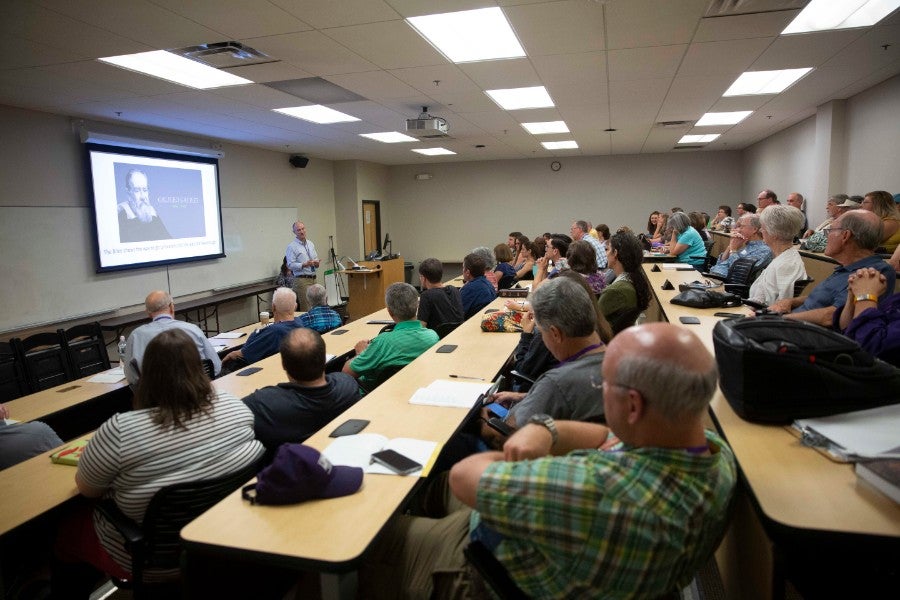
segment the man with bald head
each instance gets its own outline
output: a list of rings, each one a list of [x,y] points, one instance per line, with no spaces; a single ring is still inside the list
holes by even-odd
[[[306,292],[308,288],[317,282],[315,272],[320,263],[315,246],[307,237],[305,224],[299,220],[291,226],[295,237],[287,247],[285,255],[287,265],[295,277],[293,290],[296,294],[298,302],[298,310],[305,312],[310,308]]]
[[[493,553],[526,596],[537,598],[661,596],[687,583],[713,551],[726,524],[727,509],[737,476],[732,452],[714,432],[704,430],[703,419],[717,383],[716,361],[694,334],[670,323],[654,323],[628,328],[610,342],[602,366],[603,404],[608,425],[554,420],[545,415],[535,415],[506,442],[502,452],[487,452],[470,456],[453,466],[449,478],[450,496],[426,518],[396,515],[382,532],[359,579],[366,598],[389,592],[418,597],[460,597],[479,585],[461,550],[477,539]]]
[[[843,306],[847,300],[848,276],[858,270],[871,267],[879,271],[885,276],[887,285],[884,297],[893,294],[896,277],[895,269],[873,251],[881,244],[883,228],[881,218],[869,211],[858,209],[849,211],[837,217],[831,225],[823,230],[828,238],[824,253],[840,263],[831,275],[815,287],[807,297],[786,298],[773,303],[769,308],[777,312],[785,313],[787,318],[805,321],[831,327],[835,311]]]
[[[218,374],[221,369],[221,362],[212,345],[197,325],[175,319],[175,311],[173,298],[166,292],[161,290],[150,292],[145,300],[145,308],[152,321],[135,329],[128,338],[125,362],[125,374],[128,381],[131,385],[136,385],[139,378],[139,372],[135,370],[131,359],[136,359],[137,366],[140,367],[145,348],[153,338],[164,330],[175,327],[184,330],[196,343],[201,359],[208,359],[212,361],[214,373]]]

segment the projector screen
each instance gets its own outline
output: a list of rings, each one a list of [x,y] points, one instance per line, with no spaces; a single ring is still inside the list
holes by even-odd
[[[159,151],[86,143],[90,195],[92,199],[97,266],[97,272],[136,268],[223,257],[224,253],[217,159]]]

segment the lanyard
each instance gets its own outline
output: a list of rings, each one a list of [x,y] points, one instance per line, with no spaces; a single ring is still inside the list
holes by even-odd
[[[586,347],[559,362],[556,366],[558,367],[562,365],[576,360],[590,351],[598,349],[604,346],[603,341]]]

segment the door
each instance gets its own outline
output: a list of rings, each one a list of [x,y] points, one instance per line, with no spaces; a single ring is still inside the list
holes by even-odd
[[[363,228],[364,240],[364,255],[380,250],[380,240],[381,236],[380,227],[380,201],[363,200],[362,205]]]

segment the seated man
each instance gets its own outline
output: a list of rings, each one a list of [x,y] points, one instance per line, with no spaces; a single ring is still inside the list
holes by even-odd
[[[764,265],[769,263],[773,257],[772,251],[762,239],[760,217],[756,214],[747,212],[736,220],[734,225],[729,246],[720,254],[716,263],[709,271],[714,274],[726,277],[732,264],[740,258],[753,258],[757,265]]]
[[[396,324],[393,330],[382,333],[372,340],[362,340],[355,345],[356,356],[344,364],[343,371],[357,379],[365,389],[371,390],[388,377],[392,371],[411,362],[439,340],[437,333],[425,327],[416,317],[419,296],[414,287],[405,283],[394,283],[389,286],[385,295],[385,303],[389,314]]]
[[[464,319],[469,319],[497,297],[497,292],[491,284],[485,277],[486,262],[483,258],[473,252],[465,256],[463,264],[463,276],[464,284],[460,293],[464,314]]]
[[[714,550],[726,525],[727,511],[736,480],[736,470],[731,450],[714,432],[704,431],[703,421],[717,382],[716,361],[694,334],[669,323],[655,323],[628,328],[611,341],[603,365],[603,402],[608,425],[553,420],[548,415],[536,415],[505,443],[503,451],[472,455],[451,468],[445,506],[429,505],[429,518],[397,514],[382,530],[360,575],[361,596],[377,598],[385,594],[419,597],[471,597],[477,581],[462,552],[472,539],[478,539],[493,552],[518,587],[531,598],[614,597],[660,597],[687,583]]]
[[[134,369],[132,363],[134,359],[139,370],[147,344],[157,335],[172,327],[182,329],[195,341],[202,360],[207,359],[212,362],[214,374],[219,374],[221,367],[221,360],[210,342],[197,325],[175,319],[174,301],[166,291],[152,291],[145,299],[145,308],[151,318],[151,322],[135,329],[128,338],[125,360],[125,374],[128,381],[132,386],[136,385],[139,379],[139,372]]]
[[[345,373],[325,373],[326,353],[325,344],[319,332],[306,328],[298,328],[288,332],[281,343],[280,350],[282,364],[289,382],[261,388],[243,399],[254,415],[254,429],[257,437],[266,447],[268,451],[273,451],[284,442],[302,442],[355,403],[360,397],[357,381]]]
[[[281,287],[273,293],[272,304],[274,323],[268,326],[258,329],[251,334],[241,349],[229,353],[223,360],[226,369],[230,372],[263,359],[276,353],[284,337],[300,325],[293,319],[296,306],[296,293],[289,288]]]
[[[43,422],[37,421],[7,424],[6,419],[10,418],[9,410],[0,403],[0,470],[4,469],[61,445],[63,442],[51,428]]]
[[[417,318],[424,323],[427,328],[434,329],[445,323],[461,323],[464,319],[464,313],[459,289],[454,286],[444,286],[442,282],[443,269],[441,262],[434,258],[427,258],[419,264],[419,274],[421,291],[418,309]]]
[[[602,393],[592,387],[592,381],[599,380],[598,374],[603,360],[605,347],[598,334],[596,310],[588,294],[579,283],[566,277],[560,277],[546,282],[532,294],[531,302],[535,323],[547,348],[560,364],[542,374],[527,393],[506,391],[495,394],[492,400],[511,407],[504,421],[513,428],[526,424],[534,414],[548,414],[552,417],[583,421],[603,419]],[[502,443],[501,435],[485,425],[482,429],[482,436],[497,447]]]
[[[306,289],[306,295],[308,303],[310,307],[309,311],[297,317],[296,320],[298,326],[312,329],[320,333],[325,333],[343,325],[343,320],[339,314],[328,306],[327,299],[327,293],[325,287],[319,284],[313,284]]]
[[[801,320],[831,327],[835,311],[843,307],[847,296],[848,276],[859,269],[871,267],[885,275],[886,288],[882,298],[893,293],[896,275],[892,267],[873,252],[881,242],[883,228],[880,217],[869,211],[857,209],[841,214],[827,230],[827,243],[825,254],[838,261],[841,266],[835,268],[833,273],[813,289],[807,297],[785,298],[774,303],[769,307],[774,311],[785,313],[787,318]]]

